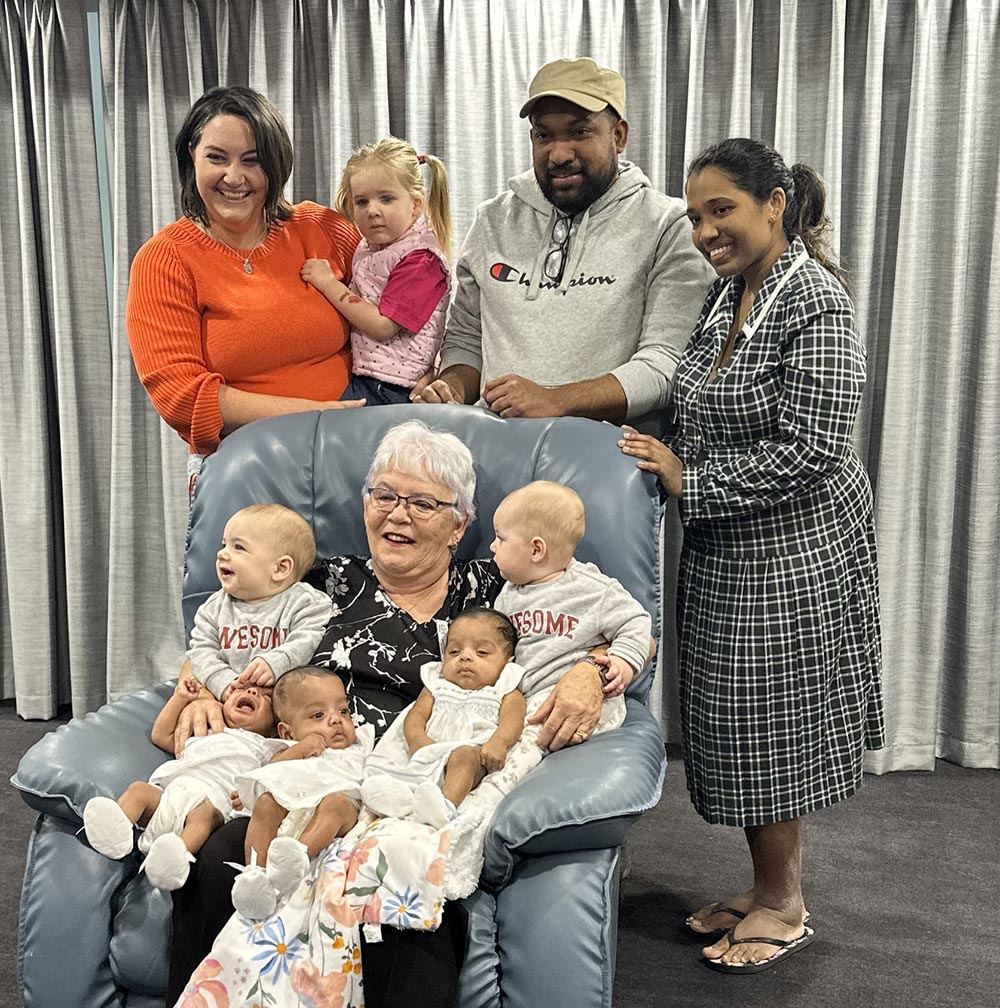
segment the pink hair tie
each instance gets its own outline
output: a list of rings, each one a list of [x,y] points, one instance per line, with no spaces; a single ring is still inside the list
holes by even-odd
[[[422,165],[426,164],[425,156],[423,155],[418,155],[417,159],[419,164]]]

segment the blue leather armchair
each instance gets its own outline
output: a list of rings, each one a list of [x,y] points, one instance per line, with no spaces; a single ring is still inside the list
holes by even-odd
[[[367,552],[361,515],[361,488],[373,450],[388,427],[414,416],[455,433],[471,448],[478,472],[477,518],[459,546],[463,556],[487,556],[493,511],[505,494],[531,480],[546,477],[575,487],[587,507],[587,531],[577,554],[620,580],[659,622],[658,502],[652,479],[619,453],[616,428],[584,420],[506,421],[473,407],[397,407],[305,414],[254,423],[230,436],[204,466],[194,501],[183,604],[189,630],[195,608],[215,588],[214,557],[225,521],[235,510],[257,501],[281,501],[305,515],[314,525],[320,555]],[[619,863],[627,826],[659,799],[665,762],[659,727],[645,705],[652,677],[648,669],[631,684],[624,728],[549,757],[501,803],[490,831],[480,888],[466,901],[470,915],[470,945],[460,991],[461,1008],[488,1008],[540,1004],[593,1008],[610,1006],[615,964]],[[149,729],[170,691],[166,683],[120,699],[47,735],[24,756],[12,781],[39,815],[29,843],[20,914],[18,969],[25,1008],[136,1008],[163,1004],[170,923],[170,896],[150,888],[133,857],[114,863],[94,853],[77,833],[86,800],[97,794],[116,796],[131,780],[146,777],[166,756],[149,741]]]

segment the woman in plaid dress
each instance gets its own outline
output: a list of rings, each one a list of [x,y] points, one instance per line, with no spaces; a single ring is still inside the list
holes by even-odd
[[[709,966],[727,972],[758,972],[813,940],[801,892],[802,816],[852,795],[861,782],[864,751],[883,745],[877,568],[871,488],[850,438],[865,378],[865,347],[855,326],[852,303],[823,248],[825,190],[808,166],[787,167],[776,152],[757,141],[730,138],[704,151],[688,170],[687,197],[694,242],[718,274],[675,375],[672,434],[665,444],[626,427],[620,447],[679,501],[684,529],[678,609],[685,770],[692,802],[706,821],[744,827],[753,865],[754,885],[745,893],[704,907],[687,920],[693,931],[718,938],[702,952]]]

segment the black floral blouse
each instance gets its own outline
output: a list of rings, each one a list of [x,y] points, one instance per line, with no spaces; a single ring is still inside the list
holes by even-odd
[[[440,644],[452,619],[474,605],[491,607],[504,582],[492,560],[452,561],[446,600],[433,619],[420,624],[393,603],[380,586],[368,557],[338,556],[321,561],[307,579],[330,596],[334,604],[333,614],[311,664],[336,670],[344,680],[353,712],[375,728],[376,736],[380,736],[403,708],[415,701],[421,689],[420,668],[426,662],[440,659]]]

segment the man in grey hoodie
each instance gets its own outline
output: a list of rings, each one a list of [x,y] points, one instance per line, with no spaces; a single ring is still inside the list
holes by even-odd
[[[641,169],[621,158],[630,131],[625,118],[625,84],[620,74],[584,58],[546,63],[534,77],[520,115],[530,116],[533,169],[510,179],[510,189],[480,206],[455,270],[457,284],[442,346],[440,375],[414,388],[413,401],[470,403],[481,400],[502,417],[582,416],[616,422],[635,421],[665,405],[677,360],[687,342],[714,274],[692,245],[684,201],[655,192]]]

